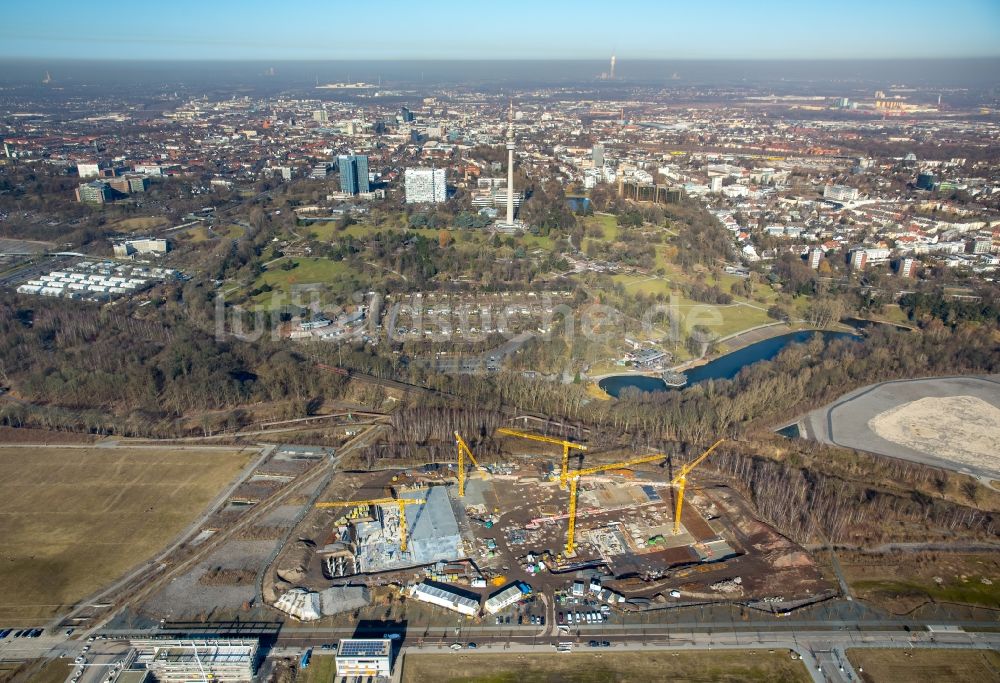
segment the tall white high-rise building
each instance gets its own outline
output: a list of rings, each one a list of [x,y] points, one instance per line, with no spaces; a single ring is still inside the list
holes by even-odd
[[[404,180],[406,203],[444,203],[447,199],[447,193],[444,169],[425,168],[406,168],[404,174]]]

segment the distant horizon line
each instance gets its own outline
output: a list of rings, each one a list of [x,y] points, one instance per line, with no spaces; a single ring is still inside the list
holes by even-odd
[[[569,58],[534,57],[500,57],[471,59],[454,57],[446,58],[417,58],[411,57],[373,58],[273,58],[165,57],[74,57],[12,56],[0,55],[0,61],[110,62],[132,63],[143,62],[177,62],[264,63],[273,64],[303,62],[328,62],[335,63],[358,62],[437,62],[460,63],[505,62],[606,62],[612,57],[610,53],[603,57]],[[913,62],[980,61],[1000,60],[1000,55],[944,56],[935,57],[923,55],[888,57],[698,57],[625,57],[615,54],[616,61],[637,62],[834,62],[842,63],[861,62],[893,62],[904,61]]]

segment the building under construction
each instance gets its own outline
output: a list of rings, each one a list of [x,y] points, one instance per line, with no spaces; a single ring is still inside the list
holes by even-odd
[[[313,572],[311,590],[321,590],[331,584],[357,582],[360,574],[368,585],[408,586],[409,596],[472,617],[477,596],[483,605],[497,587],[514,582],[542,593],[565,590],[573,578],[589,578],[597,587],[593,594],[614,596],[615,609],[625,609],[680,592],[708,599],[721,588],[741,598],[766,597],[798,584],[813,595],[823,592],[823,578],[798,547],[756,519],[740,495],[727,487],[687,487],[687,478],[722,442],[717,442],[679,466],[664,454],[630,455],[601,453],[599,465],[583,443],[503,428],[491,437],[502,455],[485,464],[457,433],[455,462],[372,474],[357,473],[338,478],[336,493],[344,499],[319,503],[313,524],[317,534],[314,553],[323,561],[322,577]],[[358,492],[372,490],[378,476],[384,480],[383,498],[366,498]],[[582,453],[591,464],[585,467],[575,462]]]

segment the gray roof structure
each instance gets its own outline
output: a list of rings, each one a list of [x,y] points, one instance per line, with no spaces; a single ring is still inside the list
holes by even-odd
[[[408,533],[408,550],[413,564],[427,564],[442,560],[455,560],[464,556],[461,537],[457,519],[445,487],[430,487],[426,492],[426,503],[422,505],[406,505],[405,510]],[[424,497],[425,491],[405,492],[400,497],[416,499]]]
[[[370,601],[370,595],[366,586],[334,586],[319,592],[322,615],[333,615],[341,612],[352,611],[368,605]]]

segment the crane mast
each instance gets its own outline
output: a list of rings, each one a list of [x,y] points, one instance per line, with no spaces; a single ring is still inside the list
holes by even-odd
[[[500,428],[496,431],[500,434],[522,438],[538,442],[563,446],[560,474],[560,488],[566,490],[569,482],[568,463],[569,453],[571,449],[582,451],[587,451],[587,447],[583,445],[567,440],[550,437],[508,428]]]
[[[687,481],[686,477],[694,468],[709,456],[725,439],[719,439],[700,455],[692,461],[683,466],[678,474],[671,480],[671,485],[677,486],[676,505],[673,529],[673,534],[677,536],[680,532],[680,524],[683,500]]]
[[[350,501],[320,502],[314,506],[319,509],[327,509],[341,507],[356,507],[366,505],[385,505],[394,504],[398,506],[400,521],[399,533],[400,535],[400,552],[406,552],[407,545],[405,509],[405,505],[422,504],[426,503],[426,499],[379,498],[366,500]]]
[[[620,468],[652,462],[667,457],[662,454],[653,454],[621,462],[591,467],[574,472],[569,480],[569,489],[570,493],[566,550],[566,555],[571,555],[575,550],[575,521],[577,505],[577,488],[580,477]]]
[[[473,453],[467,444],[456,430],[454,434],[457,446],[457,458],[458,480],[459,497],[464,497],[465,487],[465,465],[464,458],[467,456],[475,467],[485,474],[487,470],[480,466]]]

